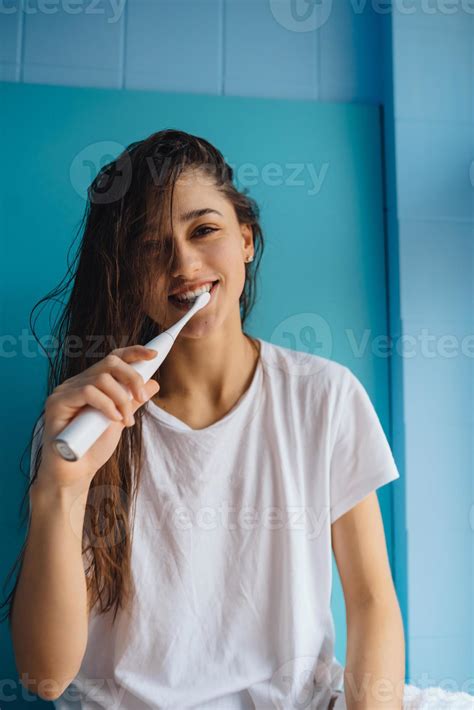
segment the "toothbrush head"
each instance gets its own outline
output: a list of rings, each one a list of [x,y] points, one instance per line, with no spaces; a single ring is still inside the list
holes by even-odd
[[[204,292],[198,296],[191,307],[179,321],[165,331],[174,339],[176,338],[184,326],[195,313],[207,305],[211,297],[209,292]]]
[[[205,306],[209,302],[211,297],[209,292],[205,292],[201,294],[195,299],[195,300],[191,308],[191,311],[195,312],[199,310]]]

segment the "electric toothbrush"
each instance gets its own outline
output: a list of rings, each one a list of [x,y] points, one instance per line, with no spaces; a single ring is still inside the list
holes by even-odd
[[[64,460],[76,461],[81,458],[113,421],[100,411],[87,404],[74,418],[54,439],[52,443],[55,450]],[[178,335],[184,326],[194,314],[207,305],[211,297],[210,292],[204,292],[197,297],[192,306],[179,321],[165,331],[146,343],[145,347],[157,350],[157,354],[153,359],[137,361],[129,364],[142,376],[145,383],[151,378],[168,354]],[[128,395],[130,400],[134,398],[128,387],[121,385]]]

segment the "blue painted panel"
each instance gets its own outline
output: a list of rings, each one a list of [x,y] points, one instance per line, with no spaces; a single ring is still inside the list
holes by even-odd
[[[11,475],[0,499],[10,502],[1,513],[6,524],[15,523],[17,512],[11,498],[19,498],[26,484],[18,469],[20,454],[28,442],[31,428],[44,400],[46,360],[33,342],[29,356],[19,341],[23,328],[28,335],[28,317],[33,304],[64,275],[67,252],[84,210],[84,191],[106,157],[119,153],[124,146],[162,128],[173,126],[207,138],[217,146],[235,169],[236,186],[248,189],[261,207],[262,226],[267,238],[259,279],[259,296],[248,331],[281,345],[326,356],[348,365],[365,385],[389,437],[389,359],[374,354],[372,337],[387,335],[387,309],[385,247],[383,221],[380,113],[376,106],[155,93],[147,91],[127,91],[5,84],[1,86],[3,106],[4,165],[2,191],[5,198],[2,222],[7,239],[3,245],[2,302],[9,305],[1,327],[13,336],[13,356],[5,360],[4,398],[9,401],[9,419],[1,430],[3,461]],[[378,494],[386,527],[389,554],[392,559],[391,486],[384,486]],[[337,631],[336,654],[344,663],[346,638],[345,614],[339,606],[333,609]],[[50,332],[46,316],[37,322],[39,335]],[[334,576],[334,599],[341,595],[340,579]],[[21,379],[24,386],[20,391],[16,384]]]

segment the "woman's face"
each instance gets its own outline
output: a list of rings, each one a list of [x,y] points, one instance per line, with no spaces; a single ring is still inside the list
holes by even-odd
[[[181,332],[189,337],[200,337],[224,324],[229,319],[240,319],[239,299],[245,285],[245,260],[253,254],[252,228],[248,225],[239,225],[233,205],[217,189],[210,178],[197,171],[188,171],[181,175],[175,186],[172,212],[174,234],[166,237],[174,239],[175,259],[171,269],[168,294],[163,292],[164,276],[156,280],[156,291],[152,287],[151,296],[146,307],[147,314],[165,329],[179,320],[186,311],[178,308],[169,298],[169,294],[184,288],[189,291],[196,290],[191,286],[196,283],[218,281],[211,301],[191,318]],[[199,216],[187,214],[199,210],[210,210]],[[148,234],[145,239],[153,241],[153,234]],[[154,259],[152,250],[149,258]]]

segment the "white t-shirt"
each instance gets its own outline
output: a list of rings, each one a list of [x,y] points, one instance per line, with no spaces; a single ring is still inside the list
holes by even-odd
[[[90,617],[88,643],[79,674],[54,705],[58,708],[144,710],[282,708],[326,709],[335,690],[343,689],[343,667],[334,656],[335,631],[330,606],[332,578],[331,524],[372,491],[400,477],[381,424],[365,388],[348,367],[320,356],[299,352],[260,339],[261,356],[249,388],[222,420],[197,431],[150,401],[143,416],[144,462],[132,534],[132,573],[137,594],[129,610],[119,610],[114,626],[110,623],[114,612]]]

